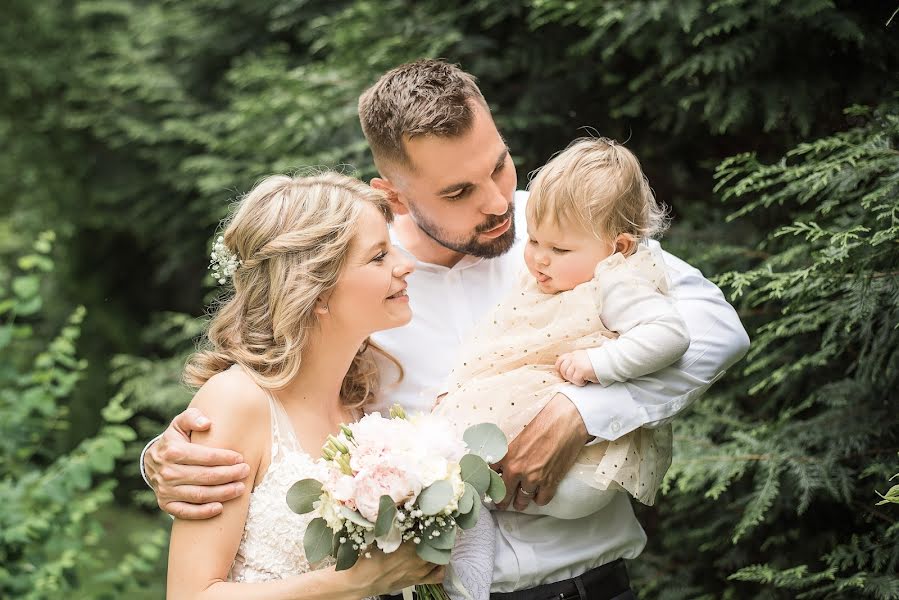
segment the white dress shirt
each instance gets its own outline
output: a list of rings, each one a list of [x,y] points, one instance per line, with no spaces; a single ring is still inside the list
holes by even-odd
[[[451,268],[419,262],[407,280],[413,319],[407,326],[374,334],[373,339],[404,366],[405,376],[399,384],[385,388],[374,411],[398,402],[409,411],[430,411],[456,359],[461,344],[482,317],[511,290],[523,265],[523,251],[526,238],[525,208],[527,192],[516,192],[516,244],[502,257],[483,259],[467,256]],[[734,309],[726,302],[720,290],[686,262],[662,251],[671,281],[669,293],[687,326],[691,341],[688,351],[671,366],[641,378],[609,385],[567,386],[564,392],[578,408],[589,433],[601,439],[613,440],[641,426],[657,426],[671,419],[699,396],[748,350],[749,339]],[[617,492],[600,492],[580,503],[585,509],[573,512],[571,519],[495,510],[498,526],[492,592],[510,592],[570,578],[619,558],[634,558],[642,551],[647,537],[633,514],[628,495]],[[390,368],[385,365],[384,383],[391,381]]]

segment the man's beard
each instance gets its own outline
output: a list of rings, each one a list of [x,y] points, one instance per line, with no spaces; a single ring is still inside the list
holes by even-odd
[[[510,204],[509,209],[503,216],[492,215],[488,221],[477,227],[473,236],[466,241],[450,241],[444,230],[424,217],[415,207],[413,203],[409,203],[408,206],[411,218],[421,230],[432,239],[446,248],[456,252],[482,258],[493,258],[503,255],[514,245],[515,237],[514,204]],[[500,236],[487,242],[479,242],[478,238],[480,234],[495,228],[507,219],[511,220],[508,230]]]

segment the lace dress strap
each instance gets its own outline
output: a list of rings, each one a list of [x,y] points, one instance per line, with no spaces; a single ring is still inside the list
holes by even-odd
[[[269,401],[271,420],[271,462],[274,463],[278,459],[282,458],[286,453],[292,453],[303,452],[303,449],[298,440],[291,422],[282,404],[270,391],[266,390],[266,394]]]

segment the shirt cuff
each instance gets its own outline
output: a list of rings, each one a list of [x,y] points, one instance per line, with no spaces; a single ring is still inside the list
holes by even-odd
[[[650,421],[644,408],[637,404],[624,383],[617,383],[604,387],[589,384],[582,387],[571,385],[564,386],[559,392],[568,397],[578,410],[590,435],[594,436],[600,441],[607,440],[611,441],[635,430]]]
[[[146,453],[151,446],[155,443],[161,438],[163,434],[159,434],[147,443],[143,449],[140,455],[139,461],[139,465],[140,473],[143,479],[147,486],[153,489],[151,484],[148,479],[145,470],[144,461]]]

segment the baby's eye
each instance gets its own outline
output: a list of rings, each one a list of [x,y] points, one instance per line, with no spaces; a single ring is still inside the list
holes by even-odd
[[[555,253],[560,254],[564,254],[570,252],[570,250],[556,247],[553,247],[552,250]]]
[[[534,245],[538,244],[536,243],[538,242],[534,239],[529,237],[528,239],[528,243]]]

